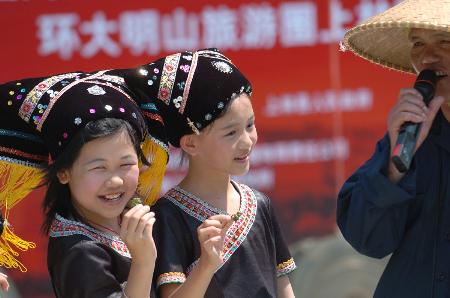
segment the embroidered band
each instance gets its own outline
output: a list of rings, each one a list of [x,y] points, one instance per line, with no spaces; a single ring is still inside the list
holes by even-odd
[[[48,116],[48,115],[56,101],[68,90],[72,87],[80,83],[97,77],[102,75],[106,70],[102,71],[100,71],[93,75],[88,76],[82,79],[76,80],[63,88],[61,91],[59,91],[57,95],[52,98],[51,99],[48,105],[48,107],[44,113],[37,126],[37,131],[41,131],[42,126]]]
[[[196,70],[198,58],[198,52],[195,52],[193,55],[191,64],[188,76],[186,81],[185,86],[183,93],[181,106],[179,109],[179,113],[183,115],[184,111],[189,94],[189,92],[193,77]]]
[[[52,224],[50,228],[49,235],[51,237],[61,237],[73,235],[83,235],[87,237],[92,240],[97,241],[104,244],[108,246],[114,250],[121,255],[126,257],[131,258],[131,256],[126,245],[120,238],[116,236],[112,236],[79,222],[66,219],[56,213],[55,219]]]
[[[186,279],[186,275],[184,273],[180,272],[167,272],[169,273],[164,273],[158,276],[157,281],[156,287],[158,287],[164,284],[177,283],[184,283]]]
[[[282,263],[277,265],[277,277],[280,277],[290,273],[297,268],[295,262],[293,258],[290,258],[290,259]]]
[[[25,99],[22,104],[19,110],[19,115],[24,121],[28,122],[39,101],[44,94],[55,84],[60,81],[64,79],[73,78],[81,73],[70,73],[51,77],[46,79],[39,84],[34,87],[32,91],[30,91]]]
[[[176,78],[176,74],[181,54],[179,52],[178,54],[172,55],[166,57],[162,71],[160,84],[158,94],[158,98],[164,102],[169,105],[171,101],[171,97],[174,84]]]

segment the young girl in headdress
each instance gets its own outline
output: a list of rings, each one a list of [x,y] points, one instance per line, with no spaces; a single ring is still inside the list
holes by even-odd
[[[120,78],[103,72],[92,74],[80,73],[59,75],[48,78],[23,80],[2,85],[0,91],[7,100],[3,108],[9,116],[11,137],[19,137],[12,152],[30,152],[38,143],[41,151],[41,159],[34,154],[16,154],[16,158],[33,158],[44,160],[47,149],[52,160],[45,170],[45,184],[47,188],[43,205],[45,212],[44,230],[50,235],[47,263],[56,297],[119,297],[144,298],[150,297],[155,260],[157,255],[152,233],[155,218],[148,205],[126,206],[137,194],[139,178],[143,178],[140,190],[146,203],[150,203],[158,192],[158,187],[167,158],[166,145],[156,137],[163,135],[156,108],[150,103],[143,103],[139,106]],[[26,132],[21,130],[25,121],[31,125]],[[147,165],[148,169],[140,174],[140,163]],[[151,129],[147,131],[147,123]],[[18,100],[17,95],[23,94]]]
[[[156,202],[154,210],[158,219],[155,225],[155,238],[158,254],[155,272],[156,287],[161,297],[295,297],[287,274],[295,269],[295,263],[289,252],[269,198],[256,190],[232,180],[230,176],[246,174],[249,169],[249,158],[257,140],[255,117],[250,99],[251,93],[251,84],[229,59],[213,48],[194,52],[187,52],[171,55],[135,70],[125,77],[127,84],[140,93],[142,97],[156,98],[167,128],[170,143],[182,149],[189,161],[188,173],[180,183]]]

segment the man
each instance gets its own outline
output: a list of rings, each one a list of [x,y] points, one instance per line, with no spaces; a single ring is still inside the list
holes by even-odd
[[[406,72],[417,73],[424,69],[430,69],[445,77],[439,80],[436,86],[436,95],[427,107],[418,91],[412,88],[402,89],[394,106],[388,116],[388,131],[385,137],[378,142],[373,156],[346,181],[338,195],[337,223],[345,238],[360,253],[373,257],[380,258],[393,254],[378,284],[374,297],[388,298],[393,297],[450,297],[450,70],[450,0],[407,0],[348,31],[345,37],[345,46],[361,57],[390,68]],[[422,124],[411,166],[405,173],[398,172],[391,159],[393,146],[396,142],[400,128],[407,121]]]

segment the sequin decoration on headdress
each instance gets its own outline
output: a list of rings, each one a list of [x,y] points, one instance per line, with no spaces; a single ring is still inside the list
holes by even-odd
[[[77,132],[89,122],[103,118],[119,118],[127,121],[135,128],[141,140],[141,148],[151,164],[146,170],[141,171],[139,179],[139,193],[149,205],[158,197],[168,157],[168,150],[162,117],[154,104],[147,100],[141,103],[126,86],[122,77],[115,75],[113,70],[91,73],[68,73],[42,78],[34,78],[6,83],[0,86],[0,207],[5,210],[5,222],[0,244],[0,265],[17,268],[24,272],[27,269],[15,258],[19,253],[9,244],[13,244],[20,250],[26,250],[35,246],[33,242],[27,242],[14,235],[9,227],[8,216],[10,210],[41,182],[43,166],[56,159]]]
[[[228,58],[216,49],[205,49],[192,52],[178,53],[164,57],[154,62],[129,71],[124,74],[126,84],[142,98],[155,99],[159,109],[165,120],[169,140],[172,145],[179,147],[180,138],[185,134],[198,133],[205,127],[214,121],[222,112],[231,100],[243,93],[251,95],[252,89],[250,82]]]

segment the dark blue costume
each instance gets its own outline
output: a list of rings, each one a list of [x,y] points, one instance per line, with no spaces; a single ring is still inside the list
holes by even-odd
[[[361,253],[371,257],[380,258],[393,254],[378,284],[374,297],[386,298],[415,297],[450,297],[450,190],[449,186],[450,156],[450,125],[443,115],[439,112],[426,139],[415,155],[411,169],[406,174],[396,185],[385,176],[390,154],[390,142],[387,135],[377,144],[375,154],[347,180],[339,193],[337,207],[337,223],[345,238],[353,247]]]

